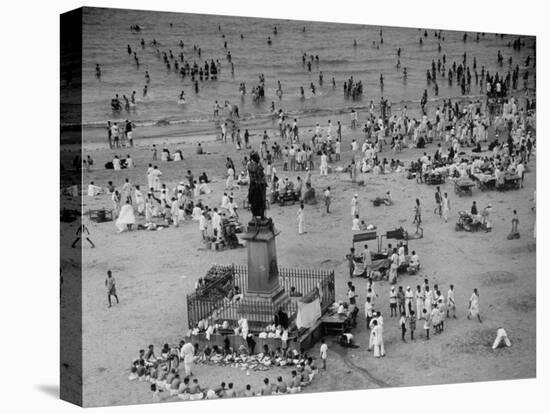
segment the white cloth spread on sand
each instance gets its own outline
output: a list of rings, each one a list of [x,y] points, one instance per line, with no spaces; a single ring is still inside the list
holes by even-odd
[[[135,216],[133,206],[129,204],[126,204],[121,208],[119,216],[116,222],[116,226],[119,230],[121,232],[125,230],[128,224],[135,224]]]

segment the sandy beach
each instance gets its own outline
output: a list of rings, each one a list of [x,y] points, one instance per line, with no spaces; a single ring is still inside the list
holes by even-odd
[[[296,216],[298,206],[272,206],[267,212],[281,233],[277,240],[279,266],[287,267],[324,268],[336,270],[336,299],[345,299],[349,276],[345,255],[350,249],[352,236],[349,204],[354,192],[359,194],[361,217],[383,232],[401,226],[413,232],[413,208],[415,197],[422,202],[424,238],[410,241],[409,248],[418,251],[422,267],[418,275],[398,277],[398,286],[415,288],[426,278],[446,292],[450,283],[455,285],[458,320],[446,320],[444,332],[426,341],[418,324],[414,342],[401,343],[398,318],[389,318],[388,281],[376,282],[377,306],[385,317],[386,358],[376,359],[367,351],[368,339],[363,312],[366,279],[354,279],[360,310],[358,326],[354,331],[358,349],[343,349],[329,338],[328,369],[316,377],[308,392],[527,378],[535,376],[536,243],[533,234],[535,214],[532,210],[536,178],[536,157],[532,157],[526,173],[524,187],[515,191],[504,192],[475,190],[472,197],[457,197],[450,179],[440,188],[451,197],[451,214],[448,224],[433,214],[435,187],[408,180],[403,172],[377,176],[364,173],[365,186],[358,186],[350,181],[348,174],[333,173],[321,178],[317,168],[313,173],[312,184],[319,196],[328,185],[332,190],[331,214],[326,214],[322,203],[305,208],[306,235],[298,235]],[[113,222],[98,224],[84,218],[96,248],[83,244],[82,255],[84,404],[88,406],[152,402],[148,384],[128,381],[129,368],[138,351],[151,343],[158,349],[165,343],[177,343],[187,332],[185,296],[213,264],[246,264],[246,249],[215,251],[201,249],[198,222],[187,221],[178,228],[118,233]],[[237,166],[245,154],[229,143],[221,144],[212,133],[188,139],[153,138],[159,148],[182,149],[185,159],[180,162],[154,162],[163,173],[162,180],[170,188],[182,180],[188,169],[197,175],[205,171],[212,180],[212,193],[200,198],[209,206],[218,205],[223,193],[226,157],[231,156]],[[151,160],[150,141],[137,131],[136,148],[113,151],[100,145],[85,148],[83,158],[89,155],[94,159],[94,169],[83,174],[84,190],[90,181],[104,188],[109,180],[119,188],[127,177],[132,184],[146,185],[146,169]],[[289,379],[290,369],[278,368],[247,374],[239,369],[197,365],[194,370],[202,386],[214,386],[223,380],[235,383],[236,390],[242,390],[248,382],[257,390],[265,376],[274,381],[279,374]],[[469,209],[474,199],[480,207],[493,204],[493,232],[455,232],[456,212]],[[393,154],[387,146],[378,158],[398,158],[406,164],[427,152],[432,155],[435,149],[433,144],[424,150],[405,148],[401,154]],[[104,279],[109,268],[116,278],[120,303],[108,309]],[[116,152],[120,156],[131,155],[136,165],[135,169],[115,171],[102,168]],[[468,300],[474,287],[479,290],[482,322],[466,319]],[[350,139],[363,136],[346,128],[343,133],[342,161],[331,164],[332,169],[350,164]],[[97,208],[111,208],[110,195],[84,196],[83,212]],[[491,345],[500,326],[508,332],[513,347],[492,351]],[[519,213],[521,239],[507,240],[514,208]],[[374,207],[370,200],[390,190],[395,205]],[[280,177],[294,179],[305,172],[282,172],[282,160],[274,162]],[[256,130],[251,145],[258,149],[262,131],[274,126],[269,122]],[[243,187],[235,192],[240,207],[248,191]],[[243,223],[248,222],[251,213],[241,208],[239,214]],[[339,120],[347,127],[348,115],[331,118],[334,125]],[[206,155],[195,154],[196,142],[202,142]],[[326,124],[327,120],[308,119],[303,125]],[[70,160],[74,153],[68,152],[64,155]],[[318,355],[318,345],[310,353]]]

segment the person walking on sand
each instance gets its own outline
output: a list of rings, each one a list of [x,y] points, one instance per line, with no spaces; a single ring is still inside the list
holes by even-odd
[[[469,312],[467,318],[468,320],[472,317],[477,317],[477,318],[481,324],[482,322],[479,312],[479,295],[476,287],[474,289],[469,301]]]
[[[328,160],[327,156],[325,152],[324,151],[320,158],[320,175],[322,176],[324,175],[325,177],[328,173]]]
[[[399,322],[401,330],[401,338],[403,342],[406,342],[405,335],[406,335],[408,318],[406,317],[405,312],[402,312],[401,315]]]
[[[330,189],[331,190],[330,186],[325,190],[324,195],[324,200],[326,209],[326,213],[330,213],[331,195]]]
[[[447,193],[445,192],[441,202],[442,208],[442,216],[445,222],[449,221],[448,220],[449,214],[451,208],[450,204],[450,200]]]
[[[451,315],[452,312],[452,318],[456,319],[456,304],[454,294],[454,285],[451,284],[447,294],[447,308],[446,312],[448,319]]]
[[[321,339],[320,353],[320,357],[322,361],[322,369],[326,370],[326,362],[328,350],[328,347],[324,339]]]
[[[105,285],[107,289],[107,293],[109,308],[112,308],[111,297],[113,295],[117,302],[117,304],[119,303],[119,299],[117,295],[116,288],[116,283],[115,279],[112,275],[112,274],[111,270],[107,270],[107,277],[105,281]]]
[[[442,200],[440,188],[441,187],[437,186],[435,194],[435,201],[436,205],[434,209],[434,214],[439,214],[440,217],[442,217]]]
[[[78,228],[76,232],[76,238],[74,242],[72,243],[71,247],[74,249],[79,240],[80,240],[84,238],[89,242],[92,248],[96,248],[95,247],[94,243],[90,240],[89,235],[90,233],[87,227],[87,226],[82,223]]]
[[[304,209],[304,205],[302,202],[299,209],[297,213],[298,228],[298,232],[300,235],[305,233],[305,224]]]
[[[420,200],[417,198],[415,202],[414,211],[414,215],[413,224],[417,224],[419,227],[422,222],[421,217],[421,213]]]

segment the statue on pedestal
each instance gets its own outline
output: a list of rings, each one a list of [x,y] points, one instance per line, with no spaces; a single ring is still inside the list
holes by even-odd
[[[267,183],[263,167],[260,161],[260,156],[256,151],[252,151],[248,165],[248,169],[250,180],[248,195],[248,200],[252,214],[253,220],[265,221],[266,197],[266,193]]]

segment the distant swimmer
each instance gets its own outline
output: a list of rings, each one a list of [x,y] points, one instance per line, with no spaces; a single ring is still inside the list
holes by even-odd
[[[96,64],[96,69],[95,67],[96,72],[96,76],[99,80],[101,77],[101,70],[99,64]]]
[[[336,82],[334,77],[332,77],[332,85],[334,89],[336,86]]]
[[[267,43],[268,45],[272,45],[272,42],[271,37],[268,37]]]
[[[305,95],[303,86],[300,86],[300,92],[302,100],[304,97],[305,99]]]
[[[421,45],[423,44],[423,40],[422,37],[420,37],[419,42],[420,46]]]
[[[145,79],[147,84],[151,83],[150,82],[150,76],[148,71],[146,71],[145,74]]]
[[[384,79],[383,74],[380,74],[380,84],[383,88],[384,83]]]
[[[148,90],[148,86],[146,84],[143,89],[143,97],[145,98],[147,95]]]
[[[323,83],[323,75],[322,71],[320,71],[319,76],[319,84],[322,85]]]
[[[181,39],[179,42],[179,46],[180,48],[184,48],[184,43]]]
[[[127,46],[127,52],[130,56],[132,54],[132,50],[129,44]]]
[[[143,38],[142,38],[140,42],[142,48],[145,48],[145,42]]]
[[[277,35],[278,33],[277,27],[275,26],[273,31],[274,35]]]
[[[244,37],[242,33],[240,36],[241,39],[244,39]]]
[[[310,86],[310,88],[313,94],[315,94],[315,87],[313,83],[311,83]]]
[[[353,45],[355,47],[357,47],[357,42],[358,41],[354,40]]]
[[[195,80],[194,89],[195,89],[195,93],[197,93],[198,95],[199,91],[199,84],[197,80]]]
[[[273,100],[271,103],[271,112],[275,112],[275,104]]]
[[[405,66],[403,70],[403,76],[405,80],[407,77],[407,69]]]
[[[306,32],[306,28],[307,27],[303,26],[302,31],[304,34]]]
[[[401,55],[401,48],[400,46],[397,50],[397,57],[400,57]]]
[[[135,105],[136,104],[136,100],[135,95],[136,95],[136,91],[134,90],[131,95],[130,99],[131,105]]]

